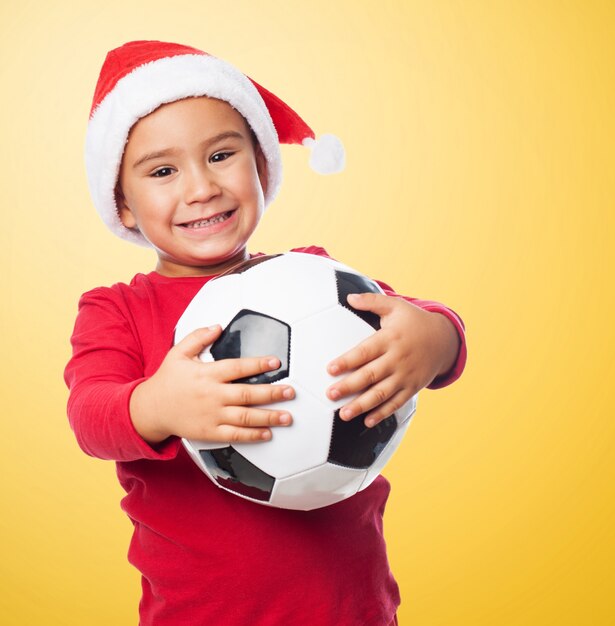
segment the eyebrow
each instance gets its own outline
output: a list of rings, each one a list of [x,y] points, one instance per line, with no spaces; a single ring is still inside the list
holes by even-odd
[[[132,167],[135,169],[144,163],[150,160],[176,154],[177,150],[170,148],[162,150],[147,153],[135,162]],[[207,148],[220,141],[231,138],[244,139],[244,135],[236,131],[225,131],[208,139],[202,143],[202,147]]]

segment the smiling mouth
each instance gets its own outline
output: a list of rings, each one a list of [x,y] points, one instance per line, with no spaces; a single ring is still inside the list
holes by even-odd
[[[235,210],[231,210],[226,212],[220,213],[207,219],[201,219],[180,224],[178,225],[184,228],[193,229],[205,227],[209,226],[225,221],[231,217]]]

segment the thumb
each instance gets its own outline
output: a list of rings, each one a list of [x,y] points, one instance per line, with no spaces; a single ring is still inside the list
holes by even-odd
[[[181,354],[189,358],[193,358],[198,356],[202,352],[204,348],[212,344],[219,336],[222,330],[220,325],[216,325],[208,327],[196,329],[190,333],[173,347]]]
[[[370,311],[375,313],[380,316],[384,315],[390,312],[392,308],[391,298],[387,295],[376,293],[361,293],[357,294],[348,294],[348,302],[351,307],[360,310]]]

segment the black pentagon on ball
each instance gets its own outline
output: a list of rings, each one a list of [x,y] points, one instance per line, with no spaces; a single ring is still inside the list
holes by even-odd
[[[218,275],[214,280],[220,279],[220,277],[244,273],[253,267],[271,259],[281,256],[281,254],[276,254],[274,255],[264,255],[256,256],[240,263],[232,267],[226,271]]]
[[[348,295],[352,293],[382,293],[374,282],[363,276],[349,272],[336,270],[335,273],[338,296],[338,300],[340,304],[362,319],[376,330],[380,330],[380,317],[373,312],[354,309],[348,302]]]
[[[238,383],[261,384],[271,383],[288,377],[290,362],[290,326],[275,318],[247,309],[242,309],[224,329],[219,338],[212,344],[211,351],[214,360],[233,358],[275,355],[279,358],[281,365],[278,369],[252,376],[238,379],[232,382]]]
[[[200,456],[217,483],[229,490],[253,499],[266,502],[270,500],[275,478],[262,471],[230,446],[225,448],[210,450],[199,450]]]
[[[395,415],[389,416],[370,429],[365,425],[364,420],[367,413],[357,416],[349,421],[344,421],[339,418],[339,408],[335,413],[328,459],[330,463],[347,467],[361,469],[366,469],[370,467],[391,439],[397,428],[397,421]]]

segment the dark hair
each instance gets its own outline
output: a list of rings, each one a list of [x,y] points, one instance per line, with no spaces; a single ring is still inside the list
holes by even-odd
[[[252,128],[246,120],[246,124],[248,128],[253,147],[255,150],[260,147],[260,145],[256,136]]]

